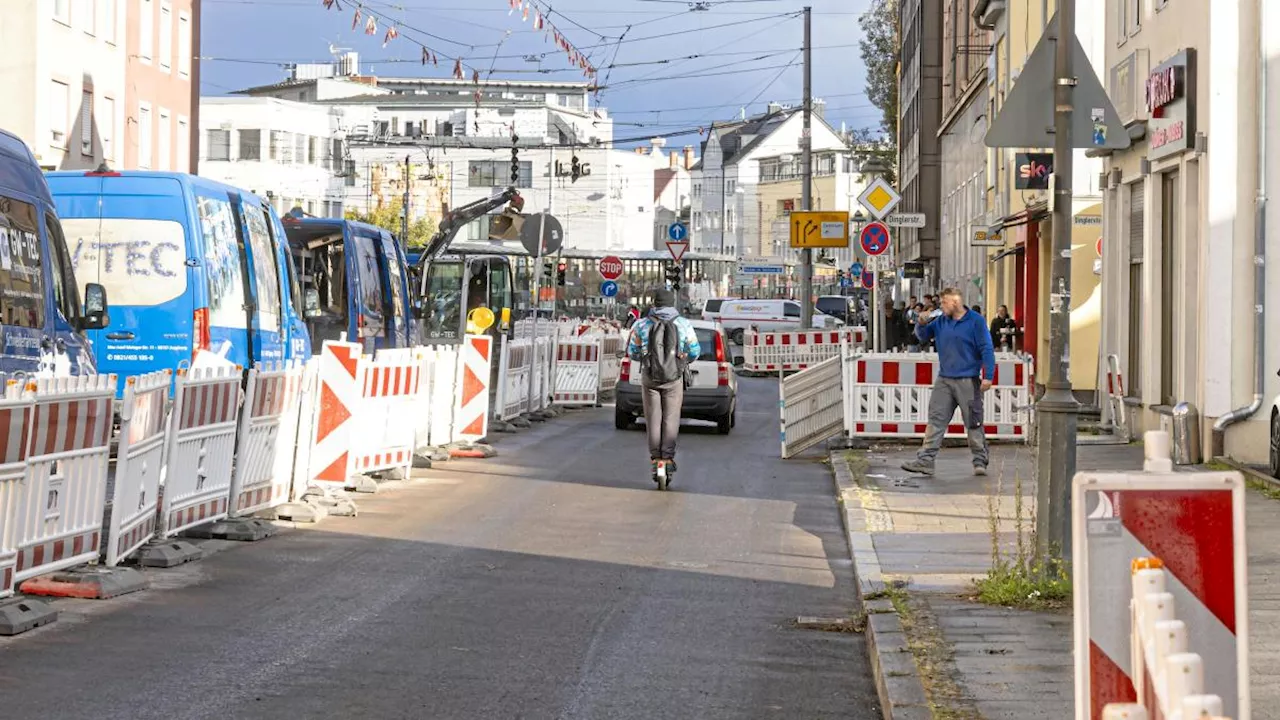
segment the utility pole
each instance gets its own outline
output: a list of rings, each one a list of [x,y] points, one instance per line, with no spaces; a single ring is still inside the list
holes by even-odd
[[[812,174],[812,134],[811,129],[812,109],[811,14],[811,7],[803,7],[804,28],[803,53],[803,118],[801,166],[803,187],[801,200],[802,210],[807,211],[811,210]],[[812,324],[813,307],[812,302],[813,260],[811,248],[803,248],[801,252],[801,329],[808,329]]]
[[[1071,284],[1072,180],[1073,169],[1072,124],[1074,87],[1077,83],[1072,63],[1076,0],[1058,0],[1058,35],[1055,48],[1053,222],[1049,300],[1049,350],[1045,359],[1049,378],[1044,395],[1035,407],[1039,423],[1037,443],[1037,552],[1041,558],[1058,556],[1068,563],[1071,559],[1071,485],[1076,465],[1076,441],[1079,406],[1072,392],[1069,374]]]
[[[408,235],[410,206],[410,194],[411,172],[410,156],[406,154],[404,167],[405,175],[405,183],[403,199],[403,209],[401,227],[401,240],[402,246],[407,247],[409,239]]]

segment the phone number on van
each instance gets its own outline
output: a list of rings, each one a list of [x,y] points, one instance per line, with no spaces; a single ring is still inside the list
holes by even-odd
[[[155,356],[148,354],[114,354],[108,353],[106,357],[107,361],[141,361],[150,362],[155,360]]]

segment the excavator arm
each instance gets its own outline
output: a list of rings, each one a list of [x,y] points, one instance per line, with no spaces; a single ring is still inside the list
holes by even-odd
[[[524,205],[524,199],[514,187],[509,187],[504,190],[489,197],[472,202],[453,209],[442,218],[437,231],[429,240],[419,260],[419,267],[425,276],[425,268],[444,252],[462,227],[480,218],[505,205],[509,205],[507,215],[518,216]]]

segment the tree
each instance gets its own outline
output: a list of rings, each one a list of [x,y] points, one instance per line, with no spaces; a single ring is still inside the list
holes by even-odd
[[[898,149],[895,142],[887,138],[882,132],[868,128],[859,128],[851,131],[849,139],[853,158],[859,170],[866,162],[875,160],[886,169],[881,174],[889,183],[896,183],[896,172],[898,161]]]
[[[899,0],[872,0],[872,4],[858,20],[864,35],[859,42],[860,52],[866,71],[865,84],[867,99],[882,112],[881,131],[896,144],[899,112],[898,73],[900,45],[898,21]]]
[[[349,208],[346,213],[346,219],[363,222],[383,228],[399,236],[401,232],[403,212],[403,203],[399,198],[388,204],[380,206],[366,214]],[[424,247],[437,228],[437,222],[434,218],[425,217],[409,221],[408,238],[403,240],[406,248]]]

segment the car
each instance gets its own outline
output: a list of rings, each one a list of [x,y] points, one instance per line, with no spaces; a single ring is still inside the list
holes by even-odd
[[[720,324],[703,320],[690,320],[701,347],[701,355],[689,365],[693,375],[693,384],[685,390],[680,418],[715,422],[719,434],[729,434],[736,423],[737,379],[730,359],[728,338]],[[637,418],[644,415],[641,392],[640,370],[637,364],[624,357],[615,391],[615,426],[622,431],[631,428]]]

